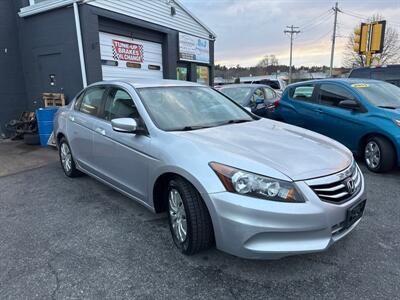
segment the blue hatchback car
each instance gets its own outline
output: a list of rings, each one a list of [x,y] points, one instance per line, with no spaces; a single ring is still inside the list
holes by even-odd
[[[364,157],[367,167],[373,172],[386,172],[400,164],[400,87],[382,81],[357,79],[328,79],[324,80],[313,80],[290,85],[283,94],[276,112],[283,121],[321,133],[338,141],[345,145],[357,155]]]

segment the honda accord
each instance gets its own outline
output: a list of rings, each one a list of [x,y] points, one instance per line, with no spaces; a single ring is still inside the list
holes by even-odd
[[[230,99],[208,87],[194,83],[166,80],[144,80],[140,81],[105,81],[91,85],[78,94],[69,105],[59,110],[55,119],[55,132],[62,169],[68,177],[76,177],[85,173],[144,205],[155,213],[167,212],[173,241],[183,254],[191,255],[214,245],[219,249],[239,257],[263,259],[273,259],[296,254],[323,251],[354,229],[361,220],[366,202],[365,188],[363,176],[350,151],[340,143],[316,133],[290,125],[257,117]]]

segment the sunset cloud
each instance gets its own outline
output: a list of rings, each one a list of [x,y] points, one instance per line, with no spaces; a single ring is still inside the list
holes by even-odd
[[[300,26],[301,33],[295,38],[294,45],[293,61],[296,66],[328,65],[330,60],[331,43],[333,27],[333,17],[330,11],[336,1],[318,0],[279,1],[275,0],[182,0],[180,1],[217,34],[217,38],[215,46],[215,57],[216,63],[231,66],[239,64],[243,66],[254,66],[265,54],[275,54],[282,64],[289,64],[289,38],[282,33],[287,25]],[[349,35],[353,32],[354,28],[366,17],[378,13],[388,19],[388,25],[400,31],[400,0],[381,0],[369,1],[343,0],[339,2],[339,7],[343,12],[338,14],[338,28],[334,62],[335,66],[341,66],[343,52]]]

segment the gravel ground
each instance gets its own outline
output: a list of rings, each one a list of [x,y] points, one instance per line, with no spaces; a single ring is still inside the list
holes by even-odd
[[[226,299],[399,299],[400,288],[400,172],[396,171],[386,175],[376,175],[364,170],[368,193],[368,202],[364,218],[355,231],[323,253],[290,257],[275,261],[254,261],[240,259],[213,249],[192,257],[185,257],[177,252],[172,242],[165,215],[155,215],[129,199],[88,177],[70,179],[64,176],[55,158],[51,164],[0,177],[0,299]]]

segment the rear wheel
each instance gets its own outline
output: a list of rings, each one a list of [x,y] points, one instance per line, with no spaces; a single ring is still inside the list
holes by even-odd
[[[364,150],[364,156],[365,162],[369,170],[374,172],[379,173],[387,172],[393,169],[396,163],[396,157],[395,150],[390,142],[385,138],[378,136],[374,136],[367,140]]]
[[[168,212],[170,229],[175,245],[179,248],[181,252],[187,255],[191,255],[206,249],[212,245],[214,240],[213,229],[211,219],[206,206],[197,190],[188,182],[181,178],[175,178],[169,182],[168,191]]]
[[[81,173],[76,167],[72,154],[70,147],[68,143],[65,138],[60,139],[59,148],[59,154],[61,165],[65,174],[69,177],[77,177],[82,175],[82,171]]]

